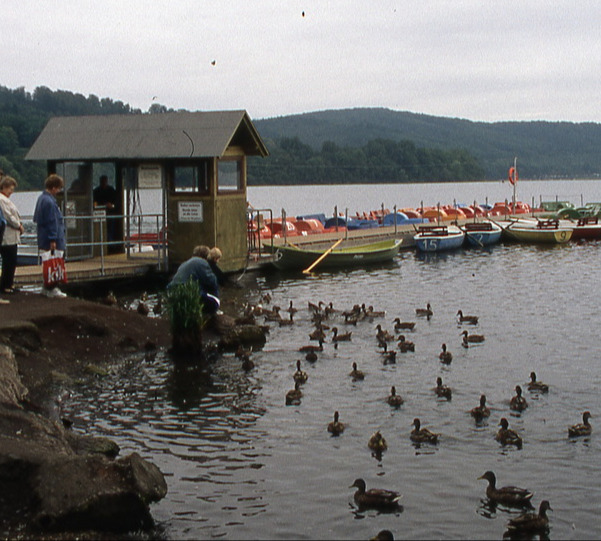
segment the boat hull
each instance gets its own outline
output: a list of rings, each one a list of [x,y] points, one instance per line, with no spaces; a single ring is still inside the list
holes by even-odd
[[[319,262],[313,270],[334,269],[344,269],[376,264],[391,261],[398,253],[402,241],[398,239],[393,239],[373,243],[335,249]],[[285,245],[277,248],[273,265],[280,270],[304,270],[316,261],[327,250],[309,249],[304,249],[294,246]]]
[[[481,222],[479,223],[466,223],[462,228],[466,235],[467,244],[474,247],[478,247],[489,246],[497,243],[501,240],[502,231],[501,227],[491,222]]]
[[[529,243],[552,244],[563,244],[568,242],[572,238],[573,229],[562,227],[551,229],[523,226],[513,224],[504,229],[509,238],[521,242]]]
[[[420,228],[420,231],[414,237],[417,249],[423,252],[434,252],[447,251],[460,248],[463,244],[465,239],[465,232],[454,226],[446,226],[434,227],[427,228]]]

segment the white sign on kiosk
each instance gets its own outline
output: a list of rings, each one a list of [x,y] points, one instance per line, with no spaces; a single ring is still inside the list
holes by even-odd
[[[178,222],[192,222],[203,223],[203,202],[199,201],[178,201]]]
[[[138,166],[138,188],[143,189],[160,189],[162,186],[162,169],[160,165],[154,164],[144,164]]]

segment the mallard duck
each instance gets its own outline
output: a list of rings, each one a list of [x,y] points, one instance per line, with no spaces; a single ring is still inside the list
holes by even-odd
[[[570,437],[587,436],[592,433],[592,428],[589,422],[591,415],[589,411],[585,411],[583,414],[583,422],[572,426],[568,428],[568,433]]]
[[[305,360],[312,363],[316,362],[318,358],[317,352],[313,351],[308,351],[305,356]]]
[[[386,439],[381,435],[380,431],[376,431],[370,438],[368,441],[368,446],[373,452],[380,453],[388,449]]]
[[[452,362],[453,356],[451,352],[447,350],[447,346],[444,342],[442,345],[442,350],[439,355],[439,358],[441,362],[445,364],[449,364]]]
[[[399,317],[398,319],[398,317],[394,319],[394,328],[396,331],[403,330],[414,330],[415,324],[415,322],[401,322]]]
[[[294,301],[290,300],[288,309],[286,310],[291,314],[296,314],[298,311],[298,309],[293,306],[293,302]]]
[[[263,309],[263,314],[262,314],[266,322],[267,321],[279,322],[282,318],[280,314],[280,307],[276,305],[274,305],[272,309],[273,310]]]
[[[322,326],[320,325],[309,334],[309,339],[311,340],[324,342],[326,338],[326,335],[324,330]]]
[[[416,311],[416,315],[419,317],[426,317],[429,319],[433,314],[433,312],[430,303],[427,303],[427,305],[425,309],[421,308],[417,308]]]
[[[304,385],[308,379],[308,374],[304,371],[301,370],[301,361],[297,359],[296,364],[297,368],[293,375],[293,377],[294,381]]]
[[[243,370],[248,371],[252,370],[255,366],[254,362],[249,358],[251,357],[245,357],[241,359],[243,360],[241,365]]]
[[[377,333],[376,332],[376,337],[379,342],[383,341],[387,342],[395,340],[395,336],[388,331],[383,329],[381,325],[379,323],[376,327]]]
[[[297,382],[295,382],[295,388],[287,392],[286,397],[286,405],[300,405],[303,394],[300,388],[300,384]]]
[[[335,410],[334,415],[334,420],[328,424],[327,428],[328,432],[335,436],[339,435],[344,431],[345,427],[344,423],[339,422],[339,412]]]
[[[386,313],[385,311],[375,311],[373,306],[371,305],[366,308],[364,310],[366,317],[374,318],[375,317],[385,317]]]
[[[321,301],[318,302],[318,304],[315,304],[309,301],[308,303],[308,307],[311,312],[316,313],[320,313],[321,311],[321,307],[324,303]]]
[[[282,318],[278,320],[279,325],[280,327],[285,326],[293,325],[294,323],[294,318],[293,320],[294,314],[290,312],[289,319],[284,319]]]
[[[333,326],[332,330],[333,336],[332,335],[332,340],[333,342],[346,341],[350,341],[351,339],[352,332],[353,331],[340,334],[338,334],[338,328]]]
[[[547,532],[549,527],[549,521],[546,513],[548,510],[552,510],[548,500],[543,500],[540,505],[538,513],[528,512],[509,520],[507,527],[507,533],[509,537],[517,533],[527,533],[532,534],[536,533],[543,534]]]
[[[387,351],[386,347],[385,349],[382,353],[384,361],[383,359],[384,364],[392,364],[396,363],[396,359],[397,353],[395,350]],[[386,344],[384,341],[384,345],[386,346]]]
[[[357,368],[357,363],[353,361],[352,366],[353,370],[348,374],[352,377],[353,381],[359,380],[363,380],[365,376],[363,372]]]
[[[391,393],[388,397],[387,399],[387,403],[391,406],[396,407],[400,407],[404,402],[403,398],[399,395],[396,394],[396,387],[392,385],[391,389]]]
[[[399,508],[399,501],[402,496],[397,492],[384,489],[373,488],[366,491],[366,485],[364,479],[358,478],[354,482],[349,488],[358,488],[354,495],[354,499],[357,505],[363,509],[390,510],[394,510]]]
[[[452,397],[452,391],[450,387],[443,385],[442,377],[437,377],[436,383],[438,383],[434,389],[438,397],[445,398],[449,401]]]
[[[429,430],[425,428],[421,428],[421,423],[419,418],[415,418],[412,425],[415,428],[411,431],[410,438],[412,442],[419,443],[426,443],[437,444],[438,442],[439,434],[434,433]]]
[[[458,321],[461,323],[473,324],[474,325],[478,323],[478,316],[468,315],[464,315],[462,311],[463,310],[458,310],[457,314],[458,318]]]
[[[333,307],[333,303],[331,302],[329,302],[327,306],[324,309],[324,313],[328,316],[331,314],[338,312],[338,310]]]
[[[543,393],[547,393],[549,389],[548,385],[537,380],[536,374],[533,370],[530,374],[531,381],[528,384],[528,390],[533,391],[541,392]]]
[[[522,438],[518,435],[516,431],[508,428],[509,424],[506,418],[501,418],[499,425],[501,427],[494,438],[503,445],[514,445],[521,449],[522,445]]]
[[[465,330],[460,334],[464,337],[464,341],[466,341],[469,343],[479,343],[483,342],[486,338],[482,335],[476,334],[469,334],[467,330]]]
[[[486,397],[483,393],[480,398],[480,405],[473,408],[470,412],[471,416],[478,422],[479,422],[486,418],[490,417],[490,409],[486,405]]]
[[[496,488],[496,475],[491,471],[487,471],[477,479],[484,479],[488,481],[488,485],[486,489],[486,495],[491,502],[499,503],[510,506],[517,507],[531,506],[531,500],[533,493],[525,489],[513,486],[507,486],[499,488]]]
[[[112,306],[117,305],[118,301],[112,290],[108,292],[108,294],[103,298],[102,302],[108,306]]]
[[[510,403],[510,408],[511,410],[520,412],[524,410],[529,406],[526,400],[522,395],[522,388],[518,384],[515,388],[516,395],[511,398]]]
[[[392,532],[390,530],[384,529],[385,530],[380,530],[375,536],[370,539],[370,541],[394,541],[394,536]]]
[[[400,335],[399,338],[398,346],[399,348],[402,353],[410,351],[415,351],[415,346],[413,342],[409,341],[407,341],[404,335]]]

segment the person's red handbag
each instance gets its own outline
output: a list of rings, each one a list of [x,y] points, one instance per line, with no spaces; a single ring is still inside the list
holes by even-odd
[[[47,288],[55,287],[59,284],[63,284],[67,283],[67,275],[63,255],[63,251],[59,250],[52,251],[45,251],[41,253],[43,276],[44,286]]]

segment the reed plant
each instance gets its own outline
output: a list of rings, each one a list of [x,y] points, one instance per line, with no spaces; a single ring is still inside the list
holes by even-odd
[[[202,331],[208,320],[203,311],[203,304],[198,284],[195,280],[191,279],[181,284],[176,284],[166,290],[165,299],[166,310],[169,318],[172,335],[173,350],[178,353],[192,353],[202,351]]]

